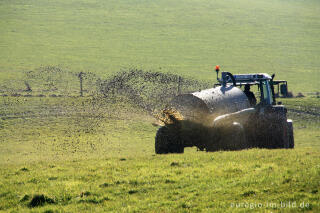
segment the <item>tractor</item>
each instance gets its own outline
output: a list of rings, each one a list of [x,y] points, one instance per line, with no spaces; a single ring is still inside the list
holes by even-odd
[[[162,110],[158,118],[162,125],[157,131],[155,139],[155,150],[156,154],[178,153],[183,153],[185,147],[191,147],[195,146],[200,151],[238,150],[253,148],[267,148],[271,149],[280,148],[294,148],[293,121],[287,118],[287,110],[281,102],[276,103],[276,97],[280,97],[279,90],[279,86],[281,95],[285,97],[288,92],[287,82],[274,80],[275,75],[271,75],[265,73],[243,74],[234,75],[229,72],[221,72],[221,78],[219,78],[220,67],[216,65],[217,80],[218,82],[211,88],[187,94],[180,94],[174,97],[164,110]],[[278,88],[278,94],[274,90],[276,85]],[[255,93],[249,90],[255,87]]]

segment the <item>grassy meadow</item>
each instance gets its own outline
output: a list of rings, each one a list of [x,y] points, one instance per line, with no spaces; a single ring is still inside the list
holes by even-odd
[[[255,149],[239,151],[200,152],[193,148],[185,148],[185,154],[154,155],[154,139],[157,127],[152,125],[156,120],[147,112],[125,102],[109,103],[104,99],[100,102],[93,102],[91,97],[0,97],[1,115],[0,131],[1,135],[0,146],[0,211],[21,212],[160,212],[260,212],[316,212],[320,210],[319,202],[320,172],[319,114],[320,99],[315,97],[280,99],[289,108],[288,117],[294,119],[295,149],[289,150],[277,150]]]
[[[320,90],[319,81],[320,22],[320,2],[316,0],[299,1],[287,0],[243,0],[239,1],[231,0],[224,1],[214,0],[175,1],[161,0],[156,2],[142,0],[98,1],[88,0],[44,0],[40,1],[32,0],[26,2],[22,0],[1,0],[0,5],[0,76],[3,83],[15,76],[19,76],[21,71],[29,71],[44,65],[61,66],[76,72],[91,71],[103,77],[124,68],[137,67],[146,70],[158,70],[190,76],[199,79],[216,78],[212,73],[215,64],[221,64],[223,69],[235,73],[258,72],[276,73],[279,78],[290,81],[290,90],[297,92],[314,92]]]
[[[320,212],[320,95],[319,73],[320,61],[320,2],[315,0],[298,1],[290,0],[243,0],[239,1],[197,0],[193,1],[97,0],[44,0],[40,1],[0,0],[0,212],[216,212]],[[166,101],[166,95],[174,95],[178,88],[176,83],[178,74],[183,79],[182,92],[194,91],[212,85],[216,76],[213,70],[215,64],[220,64],[222,69],[235,73],[259,72],[276,73],[276,79],[288,80],[289,88],[295,95],[300,92],[307,97],[283,98],[278,99],[288,108],[288,117],[294,120],[295,149],[281,150],[254,149],[238,151],[203,152],[187,147],[184,154],[154,155],[154,139],[158,126],[152,110]],[[83,81],[84,97],[79,97],[79,72],[85,72]],[[130,77],[130,72],[120,73],[135,68],[147,71]]]

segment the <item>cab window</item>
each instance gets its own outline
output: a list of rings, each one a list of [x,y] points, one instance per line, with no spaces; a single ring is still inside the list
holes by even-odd
[[[270,82],[268,81],[262,81],[260,85],[261,91],[261,102],[265,104],[270,105],[273,103],[272,90],[271,92]]]

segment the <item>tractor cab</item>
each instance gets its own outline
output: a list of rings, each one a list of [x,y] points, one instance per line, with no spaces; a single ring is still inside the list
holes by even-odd
[[[271,76],[265,73],[253,74],[242,74],[232,75],[231,73],[223,72],[222,73],[222,78],[220,79],[218,78],[219,83],[215,84],[215,88],[217,86],[227,86],[231,85],[236,86],[241,88],[243,87],[245,88],[244,92],[247,94],[245,91],[248,88],[252,90],[253,92],[250,91],[249,93],[254,93],[256,97],[260,96],[260,100],[259,104],[264,105],[275,105],[276,103],[274,92],[274,90]],[[249,95],[248,98],[250,98]]]
[[[280,93],[284,97],[286,97],[288,92],[287,91],[287,81],[280,80],[276,81],[273,80],[275,75],[270,76],[269,74],[265,73],[243,74],[238,74],[234,75],[228,72],[221,72],[221,78],[218,77],[219,68],[217,71],[217,79],[219,83],[215,83],[214,87],[219,86],[224,86],[231,85],[236,86],[241,88],[245,87],[244,93],[249,94],[245,92],[247,88],[253,88],[252,89],[256,97],[260,97],[259,105],[277,105],[275,97],[280,97]],[[274,87],[277,86],[277,93],[275,93]],[[249,100],[251,98],[248,96]]]

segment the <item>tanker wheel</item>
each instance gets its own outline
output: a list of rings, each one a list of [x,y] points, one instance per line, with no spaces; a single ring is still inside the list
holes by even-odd
[[[177,153],[183,153],[184,151],[184,147],[180,144],[179,143],[178,136],[175,132],[174,129],[169,128],[165,126],[159,128],[156,134],[155,143],[155,153],[158,154]]]
[[[291,120],[289,121],[287,121],[287,129],[288,137],[289,147],[287,148],[294,148],[294,141],[293,128],[293,124]]]

